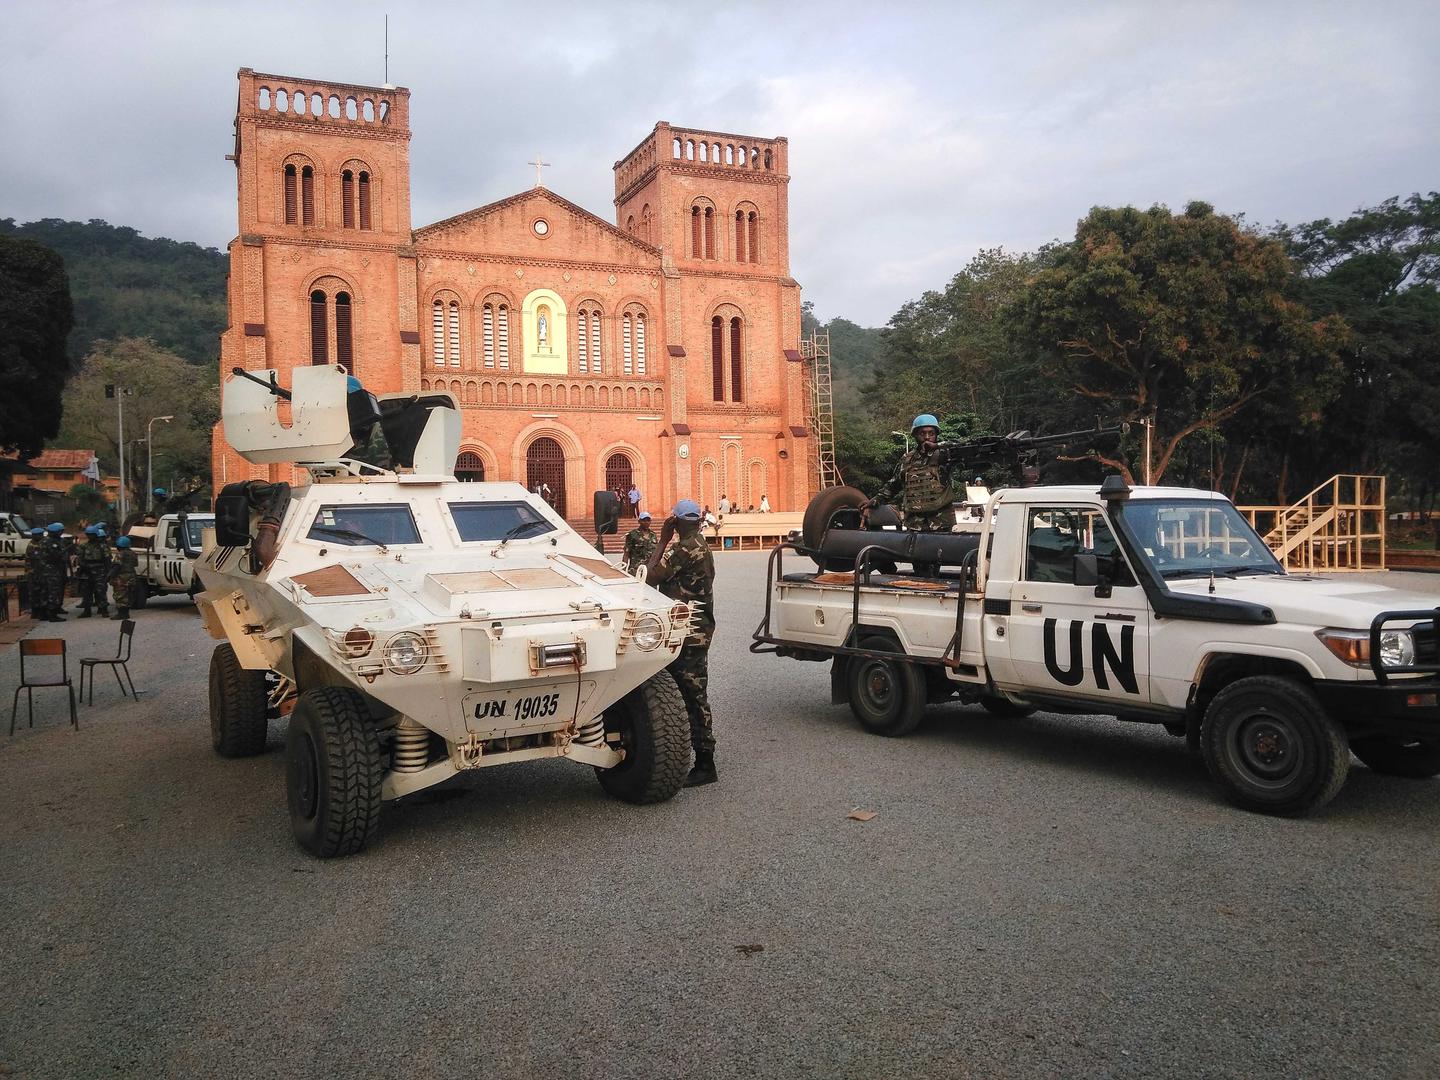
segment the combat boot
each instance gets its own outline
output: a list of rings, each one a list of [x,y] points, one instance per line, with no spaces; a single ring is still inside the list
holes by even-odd
[[[685,787],[701,786],[717,782],[718,778],[713,751],[697,751],[694,766],[690,771],[684,783]]]
[[[82,609],[79,614],[77,618],[83,619],[87,619],[92,617],[92,612],[88,609]]]
[[[116,613],[110,617],[111,621],[127,620],[130,615],[129,608],[121,608],[117,608]]]

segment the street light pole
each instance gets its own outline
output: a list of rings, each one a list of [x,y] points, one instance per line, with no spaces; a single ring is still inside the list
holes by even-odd
[[[124,388],[117,385],[114,389],[117,402],[119,466],[120,480],[119,505],[119,527],[123,529],[127,514],[125,456],[125,447],[123,423],[123,404]]]
[[[169,422],[174,419],[173,414],[151,418],[147,425],[147,498],[151,497],[154,489],[153,484],[153,436],[152,432],[153,424],[158,421]]]

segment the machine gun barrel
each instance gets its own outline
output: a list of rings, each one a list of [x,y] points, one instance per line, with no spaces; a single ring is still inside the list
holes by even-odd
[[[249,380],[267,388],[272,394],[281,399],[288,401],[292,399],[291,391],[279,386],[273,373],[269,382],[237,366],[232,369],[232,374]]]
[[[1025,448],[1064,444],[1085,437],[1127,433],[1129,428],[1128,423],[1120,423],[1111,426],[1090,428],[1073,431],[1040,436],[1006,437],[1006,441],[1018,448]]]

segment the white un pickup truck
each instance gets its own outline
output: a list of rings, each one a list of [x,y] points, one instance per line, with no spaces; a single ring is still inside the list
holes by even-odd
[[[893,737],[914,729],[926,704],[958,696],[1000,715],[1021,716],[1038,708],[1158,723],[1202,753],[1213,778],[1236,805],[1282,815],[1317,810],[1337,793],[1349,772],[1350,751],[1377,772],[1420,778],[1440,773],[1440,720],[1435,601],[1364,581],[1289,575],[1231,503],[1217,493],[1181,488],[1128,486],[1113,476],[1101,488],[1062,486],[1004,489],[994,495],[978,533],[916,533],[863,526],[860,491],[845,487],[823,492],[810,504],[804,541],[779,545],[769,559],[766,611],[750,649],[802,660],[832,660],[832,701],[846,701],[866,730]],[[821,570],[799,572],[788,552],[813,558]]]
[[[137,608],[144,607],[150,596],[185,593],[193,598],[203,587],[194,572],[194,561],[201,555],[204,530],[214,528],[214,513],[182,513],[144,519],[131,527],[127,533],[138,558],[138,564],[131,606]]]

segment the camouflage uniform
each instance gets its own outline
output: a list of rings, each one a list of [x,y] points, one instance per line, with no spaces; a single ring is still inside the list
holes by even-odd
[[[715,626],[713,607],[714,564],[711,550],[696,524],[681,525],[681,536],[664,552],[649,582],[667,596],[689,603],[693,611],[689,634],[680,652],[668,669],[678,685],[690,718],[692,743],[697,754],[713,754],[715,744],[710,706],[708,700],[708,653]]]
[[[950,474],[951,458],[950,446],[941,444],[927,454],[921,447],[906,453],[901,459],[893,476],[876,496],[877,503],[888,503],[898,495],[905,529],[916,531],[950,531],[956,523],[953,506],[955,496]]]
[[[107,587],[111,558],[104,542],[92,535],[83,546],[79,547],[77,554],[78,565],[76,575],[79,593],[82,605],[82,615],[90,615],[92,607],[97,607],[101,615],[108,615]]]
[[[46,600],[47,590],[44,545],[43,539],[32,536],[25,552],[26,584],[29,605],[33,616],[37,619],[47,618]]]
[[[658,537],[653,530],[636,528],[629,532],[624,540],[623,559],[625,569],[632,574],[637,573],[638,569],[649,561],[658,542]]]
[[[117,548],[111,571],[110,582],[117,613],[115,618],[128,618],[138,564],[138,559],[134,549],[128,548]]]
[[[41,546],[41,556],[44,573],[43,580],[44,602],[48,616],[53,617],[60,614],[63,609],[64,594],[68,567],[68,553],[60,536],[48,533]]]

